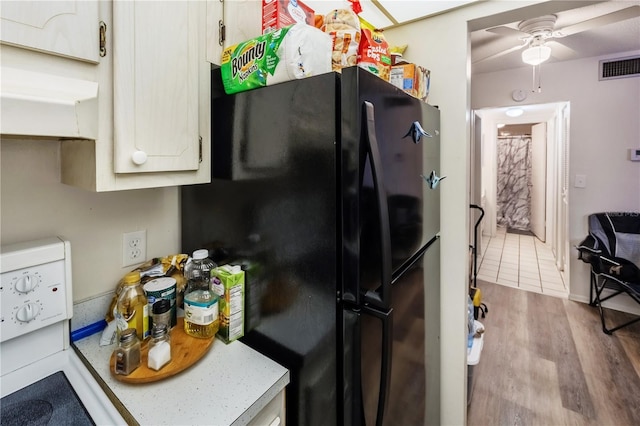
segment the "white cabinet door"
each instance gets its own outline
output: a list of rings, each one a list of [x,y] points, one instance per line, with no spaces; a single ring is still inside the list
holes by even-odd
[[[261,34],[262,22],[262,0],[207,0],[207,57],[208,61],[216,65],[220,65],[223,50],[228,47],[256,37]],[[224,24],[224,40],[220,42],[220,26]]]
[[[114,110],[114,165],[116,173],[168,172],[173,171],[197,170],[201,161],[199,123],[199,68],[202,57],[200,46],[204,49],[203,41],[199,40],[198,22],[204,10],[200,1],[164,1],[114,1],[113,6],[113,56]]]
[[[3,0],[0,9],[0,40],[4,43],[72,58],[97,63],[99,59],[99,34],[98,1],[9,1]]]

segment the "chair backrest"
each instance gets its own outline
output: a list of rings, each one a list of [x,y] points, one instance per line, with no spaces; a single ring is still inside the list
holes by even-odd
[[[632,262],[640,268],[640,212],[603,212],[589,215],[589,233],[596,241],[596,248],[603,251],[602,255],[617,258],[625,259]]]

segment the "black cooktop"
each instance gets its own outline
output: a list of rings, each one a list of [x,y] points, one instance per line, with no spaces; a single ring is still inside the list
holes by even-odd
[[[32,426],[47,425],[95,425],[63,372],[57,372],[26,387],[6,396],[1,399],[0,418],[3,426],[21,426],[28,425]]]

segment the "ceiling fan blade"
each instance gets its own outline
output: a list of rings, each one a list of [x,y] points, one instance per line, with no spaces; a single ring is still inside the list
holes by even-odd
[[[630,7],[597,17],[572,25],[559,29],[553,32],[553,38],[559,38],[569,36],[581,32],[590,30],[594,28],[625,20],[634,18],[640,16],[640,5],[635,5]]]
[[[576,58],[577,52],[571,48],[559,42],[554,40],[550,40],[545,43],[552,49],[551,54],[555,59],[562,60],[568,60]]]
[[[510,48],[480,59],[473,61],[473,63],[478,63],[482,62],[487,61],[501,57],[517,51],[521,49],[527,45],[527,43],[523,43],[522,45],[516,46]]]
[[[511,37],[529,37],[529,34],[510,27],[504,26],[495,27],[486,29],[486,31],[494,33],[499,35]]]

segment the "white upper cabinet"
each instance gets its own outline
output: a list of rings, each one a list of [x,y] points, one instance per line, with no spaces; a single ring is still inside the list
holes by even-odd
[[[113,41],[115,173],[130,173],[198,170],[200,162],[199,95],[199,68],[203,59],[198,49],[205,44],[198,41],[200,2],[116,1],[113,5],[113,22],[114,28]]]
[[[223,50],[228,47],[261,35],[262,21],[262,0],[207,0],[207,58],[212,64],[220,65]]]
[[[210,181],[211,99],[210,78],[211,64],[207,60],[207,3],[203,1],[150,1],[142,0],[102,1],[4,1],[0,3],[1,30],[0,75],[0,106],[1,110],[0,133],[4,136],[36,136],[60,141],[61,181],[66,184],[97,192],[206,183]]]
[[[107,25],[107,55],[100,60],[97,79],[100,84],[100,116],[99,137],[96,141],[64,140],[61,146],[62,182],[95,191],[107,191],[183,185],[210,182],[210,142],[211,138],[210,95],[210,75],[211,65],[206,58],[206,3],[202,1],[138,1],[100,2],[101,18]]]
[[[99,59],[98,1],[10,1],[2,0],[0,7],[0,39],[4,43],[76,59],[97,63]]]

